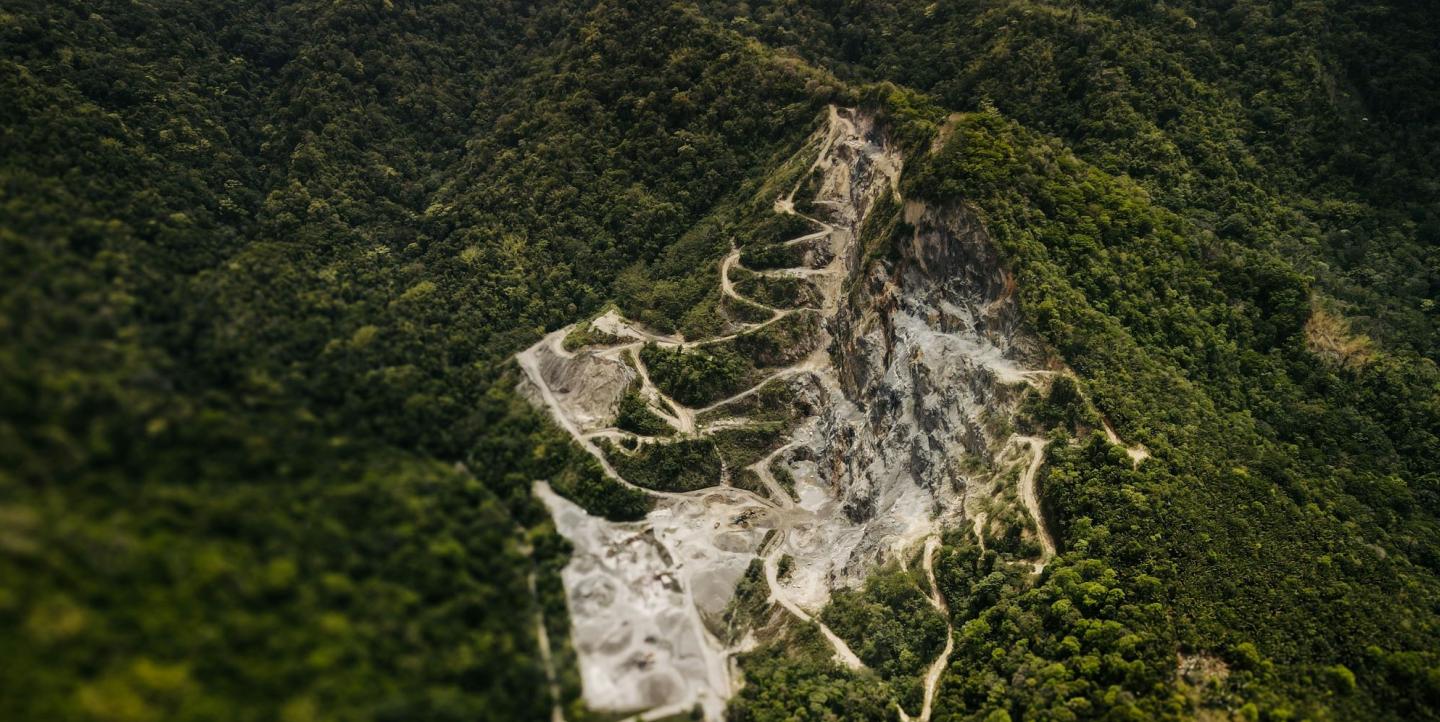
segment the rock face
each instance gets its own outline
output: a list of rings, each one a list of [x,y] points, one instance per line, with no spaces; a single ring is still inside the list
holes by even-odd
[[[932,209],[915,202],[904,204],[904,221],[913,231],[898,244],[895,263],[873,262],[866,268],[854,237],[883,194],[893,192],[892,163],[875,161],[876,152],[884,153],[884,139],[871,139],[866,145],[837,152],[840,167],[830,170],[815,205],[830,210],[848,264],[846,301],[828,319],[830,367],[818,370],[828,397],[814,403],[821,410],[810,427],[797,433],[798,446],[783,457],[801,487],[814,482],[842,509],[847,533],[827,540],[831,553],[818,557],[796,554],[797,579],[809,580],[811,605],[823,604],[827,588],[858,583],[875,564],[907,548],[938,526],[961,522],[968,492],[982,484],[988,488],[1010,438],[1009,423],[1025,387],[1043,373],[1026,369],[1039,365],[1039,346],[1020,329],[1012,278],[1004,271],[979,221],[965,208]]]
[[[935,212],[911,203],[906,212],[916,231],[910,243],[901,246],[901,260],[892,271],[875,265],[865,277],[861,301],[837,317],[836,359],[847,394],[866,401],[869,433],[858,435],[875,449],[874,457],[895,461],[882,468],[867,468],[852,474],[852,498],[861,503],[861,492],[893,468],[926,489],[941,490],[964,481],[948,468],[967,455],[991,461],[1008,435],[1005,425],[1013,415],[1014,404],[1034,372],[1027,370],[1027,361],[1038,357],[1034,343],[1016,330],[1018,314],[1005,273],[1001,272],[987,240],[971,215],[961,210]]]

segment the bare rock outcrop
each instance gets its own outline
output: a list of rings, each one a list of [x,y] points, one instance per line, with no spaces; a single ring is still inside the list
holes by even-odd
[[[546,345],[537,350],[536,355],[542,377],[560,401],[567,407],[570,417],[581,431],[592,431],[607,427],[615,417],[621,400],[629,387],[638,377],[637,371],[622,361],[595,351],[582,351],[572,355],[565,354],[551,345]]]
[[[835,392],[818,417],[808,453],[819,479],[836,494],[849,522],[865,527],[863,537],[829,575],[836,584],[858,583],[867,570],[938,523],[958,523],[973,476],[990,476],[1011,436],[1009,423],[1026,386],[1038,376],[1042,357],[1038,343],[1021,328],[1013,284],[976,216],[963,207],[934,209],[912,201],[904,205],[904,220],[914,231],[897,249],[895,262],[872,261],[867,268],[853,267],[847,301],[829,320]],[[887,182],[873,172],[877,165],[857,162],[844,177],[849,185],[826,183],[823,193],[849,198],[826,205],[853,210],[849,231],[856,232],[880,192],[890,192]]]

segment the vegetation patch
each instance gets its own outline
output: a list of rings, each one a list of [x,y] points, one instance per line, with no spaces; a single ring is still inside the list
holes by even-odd
[[[721,301],[724,312],[734,321],[738,323],[763,323],[772,319],[775,314],[773,310],[745,299],[726,296]]]
[[[728,344],[717,344],[689,350],[663,347],[653,343],[648,343],[641,348],[640,356],[652,381],[664,394],[689,407],[700,408],[740,392],[749,385],[754,367],[750,361],[740,355]]]
[[[1029,513],[1018,493],[1016,485],[1022,472],[1022,466],[1011,466],[1003,471],[999,487],[999,496],[986,500],[985,507],[987,511],[986,523],[981,531],[986,548],[1019,559],[1035,560],[1041,557],[1043,550],[1038,538],[1037,522]]]
[[[750,562],[722,616],[725,627],[722,637],[732,644],[738,641],[746,632],[762,627],[772,605],[769,601],[770,592],[764,570],[764,559],[756,558]]]
[[[758,371],[792,365],[812,353],[818,345],[821,326],[819,314],[811,311],[793,313],[764,326],[744,332],[732,338],[688,349],[672,348],[649,343],[642,347],[640,357],[646,366],[652,382],[666,395],[692,408],[702,408],[745,391],[760,381]]]
[[[722,311],[725,298],[720,291],[717,283],[697,304],[682,316],[678,331],[686,339],[697,340],[721,335],[728,330],[726,319]],[[709,282],[715,283],[713,276]]]
[[[1150,630],[1163,630],[1164,609],[1157,603],[1161,585],[1157,578],[1143,576],[1125,590],[1117,572],[1098,560],[1071,562],[1062,557],[1052,561],[1038,582],[1029,575],[1030,565],[992,551],[981,552],[967,533],[948,535],[947,544],[938,551],[935,565],[937,580],[956,621],[954,660],[964,660],[964,673],[948,672],[936,702],[936,716],[942,719],[981,712],[992,704],[977,696],[1002,687],[1017,706],[1031,714],[1069,709],[1094,709],[1117,703],[1105,696],[1114,693],[1116,683],[1145,686],[1170,683],[1177,675],[1173,638]],[[1011,686],[1016,679],[1034,680],[1034,685],[1018,690]],[[1131,700],[1119,705],[1139,715],[1139,707]],[[1261,672],[1258,659],[1251,670]]]
[[[750,424],[740,427],[720,429],[709,436],[730,469],[741,469],[756,463],[787,441],[787,426],[780,422]]]
[[[1073,436],[1082,436],[1090,430],[1099,428],[1102,422],[1099,414],[1082,392],[1076,379],[1068,374],[1058,374],[1052,378],[1050,385],[1043,395],[1033,390],[1028,390],[1020,406],[1017,420],[1031,432],[1040,432],[1058,428]]]
[[[641,444],[633,453],[621,451],[607,440],[602,441],[602,447],[611,463],[623,478],[639,486],[663,492],[686,492],[719,485],[721,481],[720,458],[714,444],[708,438],[688,438],[674,441]]]
[[[739,417],[761,422],[784,422],[788,431],[798,421],[815,413],[815,409],[797,393],[797,386],[806,383],[805,376],[770,379],[752,393],[711,410],[697,414],[696,424],[709,424],[724,418]]]
[[[737,353],[751,360],[754,365],[761,368],[769,368],[789,366],[802,360],[816,349],[819,343],[822,321],[819,312],[805,310],[792,313],[772,323],[740,334],[730,341]]]
[[[585,509],[588,513],[614,521],[635,521],[643,518],[653,507],[653,499],[645,493],[621,484],[605,473],[599,462],[586,453],[583,458],[577,456],[573,463],[548,479],[556,492]]]
[[[825,218],[827,211],[831,210],[830,206],[816,204],[815,201],[823,186],[825,175],[824,169],[817,167],[807,174],[797,189],[794,198],[794,207],[797,212],[811,217]]]
[[[1375,356],[1371,338],[1352,331],[1351,324],[1342,316],[1328,310],[1316,300],[1304,328],[1306,347],[1314,354],[1332,365],[1353,369],[1359,369],[1369,364]]]
[[[732,486],[751,492],[762,498],[770,498],[770,491],[758,474],[752,469],[746,467],[731,471],[730,478]]]
[[[802,243],[785,244],[773,243],[746,247],[741,253],[740,261],[746,268],[754,270],[766,270],[799,267],[804,265],[808,247]]]
[[[626,342],[628,339],[594,328],[588,320],[576,324],[563,340],[562,345],[565,350],[573,352],[583,348],[612,346]]]
[[[733,266],[730,271],[730,277],[736,292],[759,303],[776,308],[799,308],[803,307],[818,308],[822,301],[823,297],[820,291],[809,279],[793,276],[764,275]]]
[[[726,717],[733,722],[778,722],[797,719],[822,720],[829,722],[872,722],[894,718],[890,686],[870,672],[852,672],[833,661],[831,648],[815,623],[797,623],[790,624],[786,634],[739,659],[748,681],[730,703]]]
[[[796,183],[813,167],[823,148],[828,131],[828,110],[821,109],[815,114],[809,127],[813,132],[796,143],[792,149],[785,149],[772,161],[773,170],[765,175],[747,180],[742,191],[746,193],[735,210],[736,217],[744,220],[739,225],[755,229],[775,215],[774,205],[777,198],[787,196]],[[749,234],[738,234],[737,245],[743,245]]]
[[[747,251],[753,247],[774,247],[787,241],[821,230],[821,227],[806,218],[796,214],[768,212],[759,222],[739,235],[738,244]]]
[[[641,385],[637,378],[627,390],[620,402],[615,424],[617,428],[642,436],[669,436],[675,432],[674,427],[654,412],[641,392]]]
[[[912,236],[915,229],[904,222],[903,209],[899,200],[894,194],[886,193],[879,198],[867,216],[860,230],[859,239],[861,252],[866,260],[882,259],[895,260],[898,243]]]
[[[777,483],[788,495],[792,500],[799,501],[794,477],[787,466],[778,459],[771,464],[770,470]]]
[[[891,565],[872,574],[860,590],[843,589],[835,592],[830,603],[820,614],[821,620],[847,642],[865,664],[893,686],[905,707],[917,711],[923,693],[922,676],[926,667],[944,647],[947,630],[947,620],[931,603],[915,574]]]

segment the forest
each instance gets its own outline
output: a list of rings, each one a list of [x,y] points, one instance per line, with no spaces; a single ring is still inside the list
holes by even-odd
[[[1035,432],[1055,439],[1039,484],[1062,554],[1036,579],[1014,564],[1023,550],[986,548],[965,529],[947,535],[935,567],[957,637],[937,698],[934,720],[1221,719],[1440,719],[1440,30],[1422,1],[1120,0],[699,0],[88,2],[19,0],[0,10],[0,640],[0,720],[543,720],[551,709],[533,621],[542,615],[557,656],[566,719],[602,719],[583,707],[559,576],[569,552],[530,490],[537,478],[608,519],[640,519],[650,498],[616,483],[516,391],[515,351],[612,303],[659,331],[696,335],[714,327],[714,269],[738,233],[754,268],[794,263],[774,242],[805,228],[752,223],[744,204],[800,150],[829,103],[871,108],[906,154],[902,195],[973,212],[1015,276],[1026,323],[1074,370],[1076,383],[1028,407]],[[741,659],[747,682],[729,709],[741,721],[886,719],[917,692],[906,680],[937,649],[936,626],[910,578],[887,570],[822,614],[881,674],[853,673],[828,660],[815,628],[803,625]],[[756,373],[724,344],[703,355],[643,349],[658,385],[696,403],[721,399]],[[651,451],[653,486],[691,485],[749,442]],[[785,308],[814,303],[805,284],[735,276],[745,295]],[[750,353],[790,353],[814,331],[801,323],[786,335],[737,337]],[[1095,431],[1100,418],[1153,455],[1139,467]],[[627,425],[655,423],[632,403]]]

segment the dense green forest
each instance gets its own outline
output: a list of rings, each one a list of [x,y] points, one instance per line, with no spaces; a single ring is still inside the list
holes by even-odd
[[[1038,580],[961,531],[946,537],[936,568],[958,634],[934,719],[1437,719],[1440,711],[1440,33],[1425,2],[1261,1],[563,0],[139,3],[17,1],[0,10],[0,716],[3,720],[533,720],[550,713],[532,621],[542,612],[553,642],[567,630],[558,572],[568,553],[529,490],[536,478],[611,519],[642,517],[647,497],[612,483],[518,394],[510,355],[547,332],[615,303],[660,331],[710,329],[715,261],[726,252],[744,203],[804,145],[826,103],[865,104],[906,150],[905,197],[969,208],[1016,274],[1026,321],[1077,374],[1075,393],[1034,403],[1033,423],[1054,439],[1040,485],[1063,552]],[[886,677],[853,674],[829,662],[808,625],[744,658],[748,683],[731,706],[735,720],[880,719],[937,642],[910,579],[884,576],[825,611],[834,629],[884,631],[867,650]],[[754,371],[721,346],[709,355],[647,361],[677,398],[716,400]],[[747,295],[781,306],[808,306],[809,288],[735,277]],[[1097,414],[1153,453],[1140,467],[1089,430]],[[789,264],[771,244],[798,229],[751,224],[751,263]],[[556,640],[567,718],[586,720],[569,650]],[[723,447],[692,448],[662,463],[708,475]],[[792,350],[805,328],[788,337],[739,340],[769,354]]]
[[[0,181],[3,185],[0,381],[0,714],[4,719],[538,719],[549,709],[531,623],[540,602],[526,590],[528,573],[554,574],[544,523],[528,487],[541,477],[617,517],[638,517],[647,502],[613,487],[512,391],[516,378],[504,359],[531,338],[598,306],[624,271],[653,275],[646,264],[686,262],[664,255],[716,200],[805,137],[828,90],[822,73],[785,63],[684,7],[659,3],[17,3],[0,12]],[[550,578],[540,584],[555,636],[564,638],[563,599]]]

